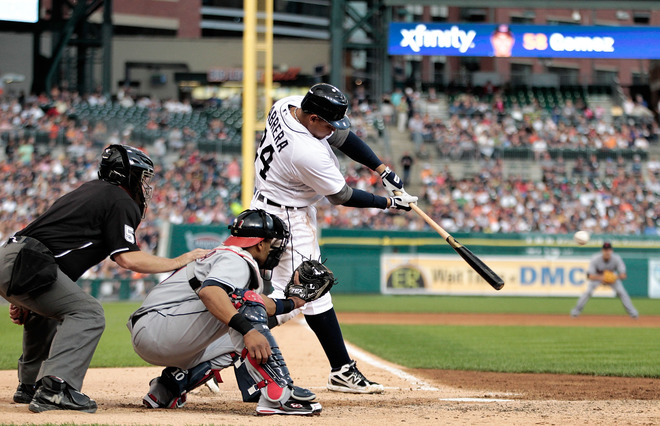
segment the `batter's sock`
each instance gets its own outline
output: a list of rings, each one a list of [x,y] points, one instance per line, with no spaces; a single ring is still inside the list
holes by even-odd
[[[315,333],[324,350],[333,371],[339,370],[342,366],[351,362],[345,345],[340,327],[334,309],[333,309],[317,315],[305,315],[305,319],[310,327]]]

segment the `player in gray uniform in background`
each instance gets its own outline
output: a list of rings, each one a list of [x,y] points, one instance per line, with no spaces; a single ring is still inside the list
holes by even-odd
[[[622,259],[618,254],[614,254],[611,243],[605,242],[602,247],[601,253],[594,255],[590,262],[587,273],[587,277],[590,281],[587,289],[578,300],[576,305],[571,312],[571,317],[578,317],[581,313],[584,307],[591,297],[596,288],[603,284],[611,286],[621,301],[628,314],[634,319],[638,318],[638,312],[633,305],[631,300],[622,283],[627,277],[626,267]],[[604,277],[607,270],[618,275],[617,279],[611,283],[607,283]]]
[[[149,391],[142,401],[147,408],[174,408],[182,406],[188,392],[214,377],[219,381],[219,371],[233,364],[239,369],[247,368],[249,383],[245,384],[237,372],[239,385],[246,401],[250,386],[260,390],[256,412],[263,415],[276,414],[310,415],[321,413],[321,404],[307,401],[315,396],[310,392],[294,386],[281,353],[267,325],[268,315],[289,312],[304,305],[304,300],[297,298],[273,300],[259,295],[263,288],[262,272],[275,267],[287,246],[289,233],[284,222],[262,210],[246,210],[238,216],[230,227],[231,235],[224,243],[202,258],[177,271],[150,291],[140,308],[131,316],[127,325],[131,332],[133,346],[139,357],[152,364],[166,366],[161,375],[151,381]],[[295,391],[306,393],[300,397]]]

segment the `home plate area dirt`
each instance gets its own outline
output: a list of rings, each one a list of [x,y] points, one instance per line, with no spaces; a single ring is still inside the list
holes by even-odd
[[[90,369],[85,380],[83,391],[96,400],[100,409],[94,414],[54,411],[36,414],[29,412],[27,405],[13,403],[12,396],[17,384],[16,371],[0,371],[0,421],[4,424],[56,424],[187,425],[196,424],[237,425],[387,425],[398,424],[421,425],[649,425],[660,424],[660,379],[642,379],[540,374],[510,374],[456,371],[407,369],[378,358],[349,344],[349,351],[367,377],[385,385],[385,393],[377,395],[358,395],[330,392],[325,388],[329,367],[319,343],[303,321],[294,320],[273,330],[297,385],[310,388],[323,406],[323,413],[312,417],[255,415],[255,404],[242,403],[232,370],[224,370],[218,394],[204,386],[192,392],[184,408],[173,410],[150,410],[142,407],[141,400],[147,391],[149,380],[160,374],[162,367]],[[641,318],[634,322],[626,317],[582,317],[576,320],[557,316],[539,316],[421,315],[340,314],[340,323],[378,323],[471,324],[534,324],[572,326],[632,326],[660,328],[660,317]]]

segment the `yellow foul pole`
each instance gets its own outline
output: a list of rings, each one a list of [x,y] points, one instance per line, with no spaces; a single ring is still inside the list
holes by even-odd
[[[242,203],[244,208],[248,208],[254,191],[254,168],[256,132],[265,129],[265,120],[258,121],[257,113],[258,109],[258,95],[263,96],[263,103],[262,118],[266,116],[272,104],[273,46],[273,0],[244,0],[243,67],[243,116],[242,139]],[[263,57],[261,63],[263,68],[261,69],[262,87],[261,94],[258,90],[259,79],[257,73],[260,68],[258,58],[259,52]]]
[[[243,65],[243,81],[242,116],[243,120],[242,131],[242,199],[243,209],[248,208],[254,189],[254,168],[256,119],[256,73],[257,69],[256,36],[256,18],[257,0],[244,0]]]

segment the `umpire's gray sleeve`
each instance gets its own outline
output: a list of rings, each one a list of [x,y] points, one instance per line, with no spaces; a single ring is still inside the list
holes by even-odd
[[[328,144],[336,148],[340,148],[344,143],[349,135],[350,131],[349,129],[346,129],[342,130],[336,130],[328,139]]]

